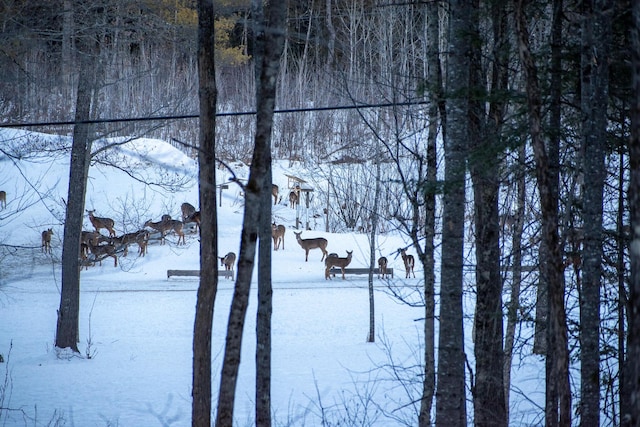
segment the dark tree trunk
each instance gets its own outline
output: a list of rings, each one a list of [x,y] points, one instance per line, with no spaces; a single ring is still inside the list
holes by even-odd
[[[259,62],[260,82],[257,89],[257,109],[255,143],[249,179],[245,189],[245,206],[238,264],[238,272],[228,325],[220,388],[216,426],[233,426],[234,401],[241,353],[241,346],[256,249],[256,241],[259,235],[266,237],[264,241],[270,241],[271,231],[270,226],[265,220],[265,215],[270,218],[271,202],[265,203],[271,195],[271,136],[276,90],[280,60],[284,44],[284,33],[287,1],[270,3],[266,9],[264,24],[264,54],[254,56],[254,60]],[[268,407],[264,407],[270,400],[269,391],[270,365],[265,373],[257,369],[257,385],[256,396],[261,402],[261,407],[256,420],[257,425],[269,425]],[[261,290],[261,304],[268,300],[267,305],[263,306],[259,315],[261,319],[261,337],[264,338],[265,327],[270,328],[270,308],[270,283]],[[260,354],[259,359],[262,364],[270,364],[270,356],[265,358],[265,352],[270,353],[270,348],[263,347],[268,341],[258,342]],[[261,266],[261,276],[270,275],[270,263]],[[269,226],[268,230],[260,230],[258,224]],[[266,250],[266,242],[261,246],[261,250]]]
[[[631,231],[630,258],[631,267],[630,271],[629,296],[629,326],[628,350],[625,369],[625,399],[622,418],[628,422],[623,425],[634,426],[640,425],[640,2],[633,2],[633,22],[631,31],[632,41],[632,66],[633,94],[630,112],[631,116],[631,138],[629,144],[630,176],[629,189],[630,227]]]
[[[437,2],[428,2],[425,6],[425,15],[427,54],[427,67],[428,97],[429,101],[427,114],[429,118],[427,153],[427,167],[426,184],[424,193],[425,213],[425,227],[424,252],[420,258],[424,271],[424,289],[425,311],[424,340],[424,358],[425,368],[422,395],[418,422],[420,427],[427,427],[432,425],[431,415],[435,390],[435,243],[436,205],[437,183],[437,144],[439,111],[438,105],[442,100],[442,77],[439,50],[440,31],[439,20],[439,6]]]
[[[465,207],[465,174],[466,144],[469,138],[468,128],[469,70],[470,38],[468,32],[470,24],[470,12],[468,2],[455,0],[449,3],[449,57],[446,84],[447,98],[445,152],[445,185],[443,197],[443,223],[441,271],[440,325],[436,401],[436,426],[451,427],[466,425],[463,319],[462,299],[463,281],[462,273],[463,265],[464,213]]]
[[[212,0],[198,0],[198,53],[200,122],[198,159],[199,163],[199,192],[201,217],[200,230],[200,281],[197,294],[194,328],[193,353],[192,426],[210,427],[212,410],[211,359],[212,329],[214,306],[218,283],[217,216],[215,168],[215,142],[217,90],[215,76],[214,43],[214,8]]]
[[[602,254],[603,189],[606,174],[605,163],[608,91],[608,42],[610,31],[610,15],[613,11],[611,2],[606,0],[583,0],[581,79],[582,129],[584,187],[582,204],[584,236],[583,251],[583,284],[580,294],[580,339],[581,383],[580,418],[582,426],[596,426],[600,424],[600,350],[599,345],[600,327],[600,284],[602,272]]]
[[[476,426],[507,426],[503,369],[503,340],[502,281],[500,265],[499,218],[498,212],[499,168],[502,150],[499,143],[501,126],[504,119],[504,100],[499,94],[507,89],[506,60],[509,52],[503,52],[505,39],[504,4],[496,4],[492,11],[494,31],[494,56],[491,85],[489,96],[491,100],[488,119],[484,113],[484,98],[472,98],[470,120],[472,138],[469,163],[473,182],[476,238],[476,279],[477,293],[475,327],[476,382],[473,392],[474,404],[474,421]],[[480,94],[484,92],[480,46],[474,45],[471,67],[472,93]],[[477,14],[473,14],[473,27],[476,39],[480,39]]]
[[[86,185],[90,160],[92,136],[90,134],[91,124],[78,123],[74,127],[70,166],[70,172],[66,213],[65,218],[62,260],[62,285],[60,305],[58,312],[56,338],[56,348],[69,348],[78,353],[79,325],[80,272],[79,256],[80,252],[80,236],[82,228],[85,203]],[[90,71],[90,61],[84,61],[83,71],[79,73],[76,105],[75,122],[89,121],[90,115],[93,85],[93,75]]]
[[[515,5],[518,47],[524,73],[529,114],[530,132],[536,166],[536,175],[540,197],[542,220],[542,239],[540,253],[540,286],[546,286],[548,297],[548,342],[546,380],[545,422],[547,426],[571,426],[571,396],[569,382],[569,364],[566,319],[564,304],[564,286],[562,262],[558,232],[558,197],[556,179],[554,168],[542,137],[541,101],[536,65],[529,46],[529,36],[525,14],[523,0],[516,0]]]
[[[91,31],[92,36],[79,36],[75,44],[79,52],[79,73],[76,100],[75,122],[70,163],[70,173],[64,231],[62,263],[62,285],[60,305],[57,315],[56,347],[69,348],[78,353],[79,327],[80,270],[80,238],[83,221],[87,181],[91,156],[92,136],[92,125],[84,122],[92,118],[92,108],[97,96],[103,74],[103,68],[100,64],[100,34],[107,29],[99,24],[101,13],[90,7],[88,11],[73,10],[72,14],[80,22],[84,20],[83,25],[95,24]]]

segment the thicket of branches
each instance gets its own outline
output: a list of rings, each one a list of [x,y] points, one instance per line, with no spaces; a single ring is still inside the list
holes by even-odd
[[[464,260],[456,269],[479,261],[471,248],[491,248],[500,232],[500,310],[507,319],[506,331],[497,333],[503,342],[504,364],[504,385],[509,391],[510,356],[516,351],[548,355],[547,381],[566,363],[593,361],[597,375],[568,390],[547,387],[547,425],[572,423],[566,406],[578,401],[586,424],[602,416],[609,424],[621,424],[631,393],[623,388],[626,355],[630,221],[626,190],[630,179],[628,146],[633,98],[630,58],[633,23],[630,1],[477,2],[467,9],[458,2],[423,2],[394,4],[387,2],[328,0],[322,2],[290,1],[287,33],[278,82],[276,109],[327,107],[340,105],[394,103],[394,107],[281,114],[275,117],[272,142],[273,157],[321,167],[330,187],[316,191],[317,209],[331,210],[330,231],[369,231],[373,214],[384,218],[379,227],[400,228],[412,239],[426,272],[435,270],[434,252],[442,240],[444,225],[464,218]],[[103,23],[111,29],[100,43],[101,85],[91,108],[93,117],[106,118],[198,114],[196,7],[188,0],[151,2],[111,1]],[[1,4],[0,66],[5,71],[0,86],[0,116],[3,123],[60,121],[74,118],[77,80],[84,70],[75,41],[85,29],[70,19],[70,12],[84,2],[57,0],[42,6],[24,0]],[[246,1],[216,3],[216,55],[217,107],[219,112],[248,112],[256,108],[250,2]],[[98,136],[150,135],[169,140],[195,156],[199,131],[196,119],[98,124]],[[254,147],[254,117],[248,114],[219,117],[216,124],[216,155],[222,160],[251,160]],[[464,206],[454,217],[441,218],[452,185],[444,160],[454,138],[464,152],[457,160],[469,166],[465,171]],[[383,161],[381,206],[373,213],[375,161]],[[595,339],[581,327],[594,309],[599,318]],[[470,23],[468,34],[451,33],[452,17]],[[535,271],[551,262],[561,276],[543,277]],[[471,372],[481,378],[466,378],[473,400],[483,373]],[[36,130],[53,133],[71,133],[71,127],[44,126]],[[517,335],[515,324],[527,324],[536,334]],[[464,287],[474,298],[482,277]],[[446,121],[452,119],[464,121],[465,133]],[[487,327],[488,313],[480,311],[480,328]],[[504,416],[496,426],[508,421],[508,392]],[[583,279],[597,289],[585,294]],[[467,49],[461,54],[450,49],[460,45]],[[552,291],[561,290],[561,307]],[[425,306],[434,297],[425,291]]]

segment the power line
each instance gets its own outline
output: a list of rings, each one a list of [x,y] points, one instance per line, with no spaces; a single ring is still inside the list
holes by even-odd
[[[66,126],[84,124],[117,123],[171,120],[198,119],[199,114],[187,114],[185,115],[155,116],[145,117],[118,118],[108,119],[100,119],[76,121],[34,122],[12,123],[0,124],[0,128],[44,127],[47,126]],[[356,109],[385,108],[401,106],[426,105],[428,101],[415,101],[371,104],[361,104],[323,107],[301,108],[283,109],[274,111],[275,114],[300,113],[311,112],[333,111]],[[256,114],[255,110],[245,112],[224,112],[216,113],[216,117],[243,116],[252,115]]]

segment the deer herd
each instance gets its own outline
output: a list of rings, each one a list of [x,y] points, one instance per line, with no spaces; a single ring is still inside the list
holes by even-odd
[[[130,245],[134,244],[138,245],[138,256],[145,256],[152,233],[159,234],[160,245],[164,245],[168,234],[172,232],[178,236],[177,245],[185,245],[185,224],[191,223],[195,224],[195,231],[199,232],[200,220],[200,212],[192,205],[186,202],[181,205],[182,220],[173,219],[169,214],[162,215],[160,221],[147,220],[141,229],[118,236],[115,230],[115,221],[107,217],[99,217],[95,215],[95,210],[87,210],[88,218],[95,231],[82,230],[80,240],[80,257],[81,265],[87,267],[101,261],[108,257],[114,258],[114,266],[118,267],[118,253],[122,251],[122,257],[128,255]],[[346,251],[347,257],[341,257],[336,253],[327,253],[328,240],[321,237],[302,239],[302,231],[294,233],[296,240],[305,253],[305,262],[308,262],[309,252],[314,249],[318,249],[323,253],[320,261],[325,263],[325,280],[335,276],[335,268],[340,269],[344,280],[346,268],[351,263],[353,251]],[[286,229],[284,225],[272,222],[272,234],[274,251],[285,250],[285,237]],[[405,278],[415,277],[414,268],[414,257],[406,253],[406,249],[398,249],[397,253],[401,256],[404,263],[406,274]],[[51,254],[51,240],[54,233],[52,227],[41,232],[42,244],[42,253]],[[236,259],[236,253],[230,252],[223,257],[219,257],[222,267],[233,272]],[[378,278],[388,278],[388,259],[382,255],[377,261],[378,265]],[[6,195],[5,191],[0,191],[0,207],[4,207],[6,203]],[[274,203],[277,203],[277,186],[273,186]],[[108,235],[102,234],[100,230],[105,230]],[[297,199],[298,194],[292,192]]]

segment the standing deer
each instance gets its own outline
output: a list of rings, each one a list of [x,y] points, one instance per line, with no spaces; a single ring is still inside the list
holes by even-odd
[[[178,240],[177,244],[179,245],[182,240],[182,244],[186,244],[185,237],[183,230],[183,224],[180,220],[166,219],[163,214],[163,220],[157,222],[153,222],[149,220],[145,222],[144,226],[152,228],[160,232],[161,234],[161,244],[165,244],[165,237],[168,232],[172,230],[178,235]]]
[[[340,268],[342,273],[342,279],[345,280],[345,269],[350,263],[352,259],[352,251],[347,251],[347,258],[342,258],[335,256],[328,256],[325,261],[325,280],[330,279],[331,274],[330,272],[331,268],[335,266]]]
[[[80,245],[81,243],[80,250],[81,248],[80,255],[83,261],[87,259],[89,251],[88,241],[91,240],[93,244],[97,246],[100,242],[100,238],[103,237],[99,232],[93,231],[86,231],[81,231]]]
[[[305,251],[305,262],[308,261],[308,254],[311,249],[319,249],[322,251],[323,255],[321,259],[321,263],[327,255],[327,251],[326,248],[328,244],[327,239],[323,238],[302,239],[301,236],[302,232],[294,232],[297,241],[300,245]]]
[[[129,245],[135,243],[139,246],[138,255],[143,257],[146,253],[146,248],[148,240],[149,234],[148,230],[140,230],[135,232],[123,234],[122,236],[112,238],[112,242],[116,244],[124,247],[124,251],[123,256],[127,257],[128,253],[128,249]]]
[[[378,260],[379,271],[378,278],[382,278],[384,279],[387,275],[387,271],[388,261],[386,257],[380,257]]]
[[[42,231],[42,252],[47,253],[51,254],[51,240],[53,233],[53,231],[50,227],[48,230]]]
[[[233,275],[234,267],[236,259],[236,254],[233,252],[229,252],[223,257],[219,257],[221,262],[221,266],[225,266],[225,270],[230,271],[232,272],[231,277],[231,279],[233,279]]]
[[[0,205],[4,210],[6,207],[6,191],[0,191]]]
[[[182,203],[181,207],[182,217],[182,221],[186,223],[191,216],[196,212],[196,208],[192,205],[186,202]]]
[[[106,218],[98,217],[94,216],[95,210],[87,210],[89,217],[90,221],[98,233],[100,229],[104,229],[108,230],[110,238],[116,236],[114,229],[114,220],[110,218]]]
[[[276,205],[278,200],[279,189],[278,185],[274,184],[272,184],[272,195],[274,199],[274,205]]]
[[[94,245],[92,239],[88,239],[87,243],[89,250],[95,257],[94,262],[99,260],[99,265],[101,265],[101,260],[107,257],[112,257],[114,260],[114,267],[118,267],[118,261],[116,253],[116,246],[110,243],[103,245]]]
[[[291,191],[289,194],[290,207],[294,210],[299,203],[299,194],[295,191]]]
[[[404,262],[406,273],[406,278],[410,278],[410,273],[413,273],[413,277],[415,278],[414,267],[414,257],[411,255],[407,255],[405,249],[400,249],[400,253],[402,258]]]
[[[200,224],[201,218],[200,211],[196,211],[188,217],[185,222],[193,222],[196,224],[195,231],[198,232],[200,228]]]
[[[281,242],[282,244],[282,248],[284,251],[284,237],[286,230],[286,228],[282,225],[278,225],[277,226],[275,222],[272,225],[272,236],[274,244],[274,250],[278,251],[280,244]]]

